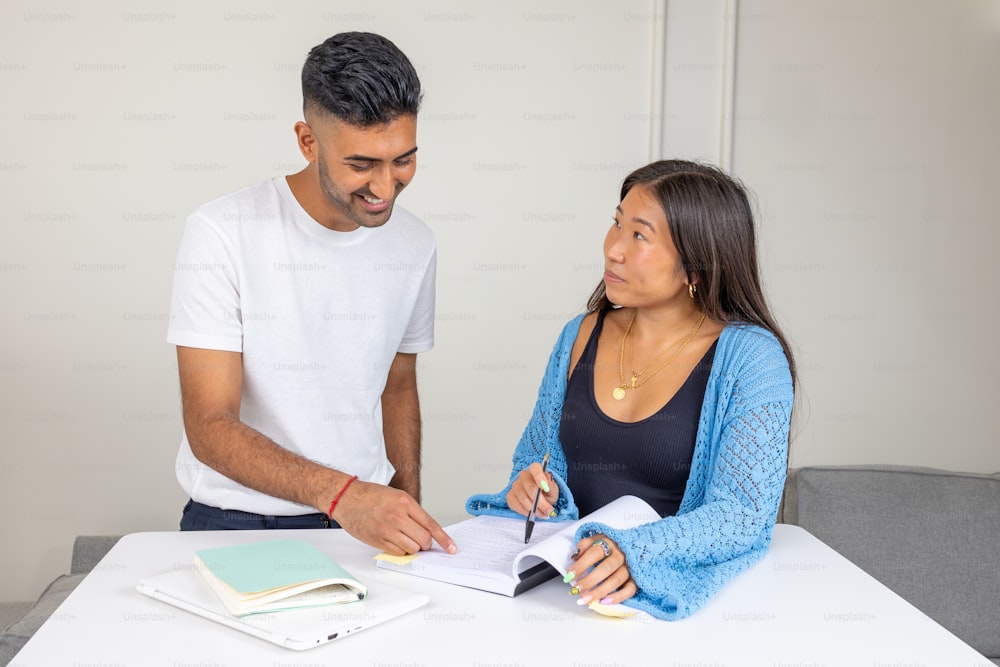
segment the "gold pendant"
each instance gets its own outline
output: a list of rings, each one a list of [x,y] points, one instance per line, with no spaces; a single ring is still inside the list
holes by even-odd
[[[626,392],[624,387],[619,386],[614,388],[612,392],[613,399],[620,401],[624,399]]]

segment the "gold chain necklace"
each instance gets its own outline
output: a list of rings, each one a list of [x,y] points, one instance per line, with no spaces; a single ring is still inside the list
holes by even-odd
[[[614,399],[619,401],[625,398],[627,389],[636,389],[644,385],[650,378],[675,360],[700,329],[707,315],[702,311],[700,319],[673,354],[661,364],[646,375],[647,370],[656,363],[657,357],[642,370],[638,372],[632,370],[630,383],[626,381],[624,371],[624,356],[626,344],[630,336],[637,312],[635,310],[622,338],[619,367],[621,384],[612,390],[612,395]],[[675,342],[665,353],[670,351],[676,344]],[[644,378],[640,382],[640,378],[645,374]]]

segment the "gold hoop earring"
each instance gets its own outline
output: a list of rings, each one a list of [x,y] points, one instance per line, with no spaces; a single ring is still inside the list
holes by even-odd
[[[692,300],[696,299],[696,294],[697,290],[695,284],[691,283],[689,285],[689,295]]]

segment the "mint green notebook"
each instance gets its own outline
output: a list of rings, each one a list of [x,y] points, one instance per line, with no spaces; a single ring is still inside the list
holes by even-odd
[[[195,552],[195,565],[215,592],[234,615],[241,615],[301,607],[350,602],[362,599],[367,592],[366,587],[314,545],[304,540],[273,540],[269,541],[199,550]]]

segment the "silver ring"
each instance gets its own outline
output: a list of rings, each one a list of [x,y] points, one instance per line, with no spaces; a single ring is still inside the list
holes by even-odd
[[[602,539],[598,539],[592,544],[601,546],[605,554],[605,558],[610,557],[611,553],[611,549],[609,544]]]

